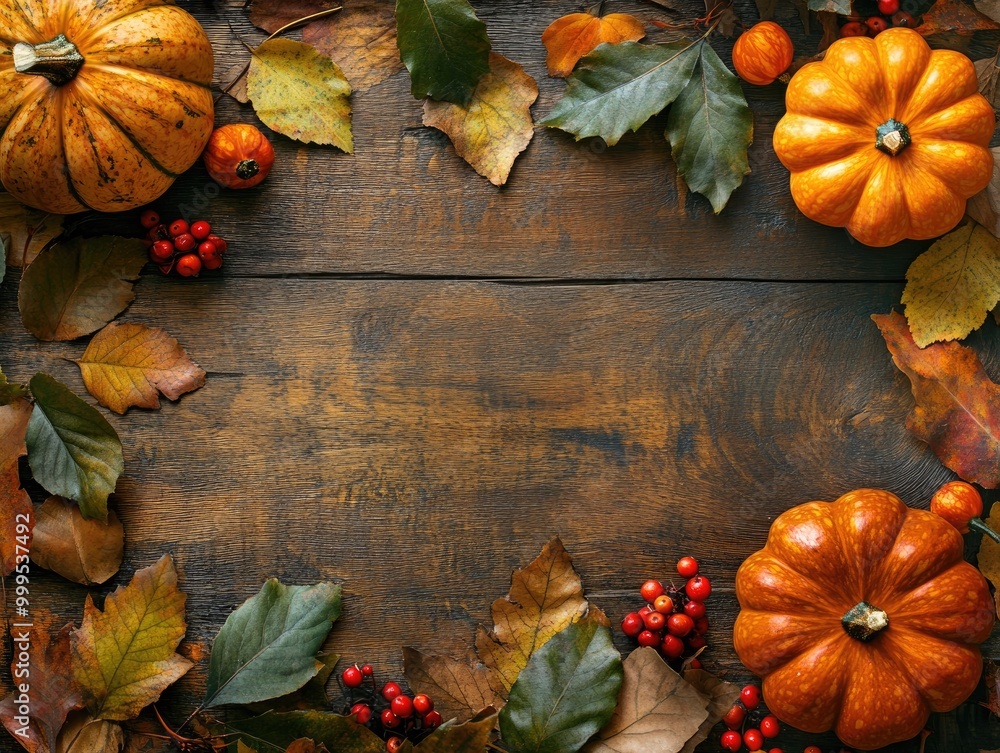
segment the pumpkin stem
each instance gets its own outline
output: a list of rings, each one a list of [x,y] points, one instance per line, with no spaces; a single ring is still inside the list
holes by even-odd
[[[75,77],[84,63],[84,58],[73,43],[64,34],[60,34],[50,41],[34,45],[22,42],[16,44],[13,49],[13,57],[15,69],[18,73],[43,76],[57,86],[68,83]]]
[[[1000,533],[996,532],[992,528],[979,518],[972,518],[969,522],[969,528],[989,537],[1000,544]]]
[[[842,625],[850,637],[863,642],[870,641],[882,630],[888,627],[889,623],[888,615],[882,610],[865,601],[861,601],[847,612],[842,619]]]
[[[235,170],[236,176],[243,180],[247,180],[255,176],[259,173],[260,169],[258,162],[254,159],[243,159],[238,164]]]
[[[891,156],[895,156],[911,143],[910,133],[906,125],[894,119],[890,118],[876,129],[876,148]]]

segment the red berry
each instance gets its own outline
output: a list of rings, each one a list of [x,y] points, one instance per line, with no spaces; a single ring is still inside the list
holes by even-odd
[[[186,254],[178,259],[176,263],[176,270],[181,276],[188,277],[198,276],[201,271],[203,265],[201,259],[195,254]]]
[[[763,737],[760,731],[756,729],[750,729],[745,732],[743,736],[743,741],[749,751],[759,751],[763,746]]]
[[[860,22],[853,21],[845,24],[840,28],[840,37],[842,38],[862,36],[866,36],[868,31],[866,25]]]
[[[211,224],[204,220],[198,220],[191,225],[189,231],[196,239],[201,240],[208,239],[211,234]]]
[[[413,699],[413,708],[420,716],[425,716],[435,708],[432,700],[427,694],[416,694]]]
[[[403,695],[399,695],[392,699],[390,706],[392,712],[397,716],[404,719],[410,718],[414,712],[413,700],[409,696]]]
[[[381,691],[382,697],[387,701],[391,701],[402,693],[402,690],[398,683],[392,682],[388,682],[383,687]]]
[[[440,713],[436,711],[432,711],[422,716],[422,724],[424,728],[433,729],[441,725],[443,719]]]
[[[361,686],[364,680],[361,670],[356,666],[352,666],[345,669],[342,674],[342,678],[343,684],[349,688],[356,688]],[[179,272],[182,263],[188,257],[183,257],[178,261]],[[199,265],[200,268],[200,260]]]
[[[878,0],[877,4],[880,13],[884,16],[890,17],[898,11],[900,4],[899,0]]]
[[[173,242],[178,251],[186,253],[195,249],[197,245],[195,238],[189,233],[186,233],[175,236]]]
[[[351,708],[350,715],[355,717],[357,722],[362,725],[366,725],[370,720],[372,716],[372,711],[370,706],[363,702],[357,702]]]
[[[916,28],[919,24],[913,15],[905,11],[898,11],[897,13],[893,14],[891,19],[893,27]]]
[[[773,748],[768,751],[768,753],[784,753],[783,749],[777,748]]]
[[[659,596],[654,600],[653,607],[656,612],[662,614],[667,615],[673,612],[674,608],[674,601],[668,596],[664,594]]]
[[[695,630],[699,635],[703,635],[708,632],[709,628],[709,621],[707,617],[703,617],[695,620]]]
[[[773,715],[767,715],[760,721],[760,733],[766,738],[771,739],[777,737],[781,731],[779,720]]]
[[[880,16],[874,16],[868,18],[865,23],[868,30],[869,36],[875,36],[888,28],[889,26],[888,22]]]
[[[738,703],[731,707],[722,720],[729,729],[737,729],[742,725],[746,715],[746,709]]]
[[[670,634],[681,638],[689,634],[694,628],[694,621],[684,613],[671,614],[667,621],[667,629]]]
[[[728,731],[723,733],[720,740],[721,749],[732,753],[736,753],[742,749],[742,738],[740,734],[732,730]]]
[[[753,710],[757,708],[760,703],[761,699],[760,689],[755,685],[746,685],[741,691],[740,696],[740,700],[747,710]]]
[[[712,588],[709,580],[702,576],[698,575],[688,580],[685,590],[689,598],[694,601],[704,602],[711,594]]]
[[[677,570],[680,576],[687,578],[695,576],[698,572],[698,563],[693,557],[685,556],[680,559],[677,564]]]
[[[652,631],[648,630],[642,630],[637,637],[637,641],[640,646],[646,646],[651,647],[656,646],[660,643],[660,639],[658,635]]]
[[[189,227],[187,222],[183,219],[179,219],[170,224],[168,230],[172,237],[176,237],[189,232]]]
[[[207,240],[213,241],[218,249],[220,253],[225,253],[228,247],[227,243],[224,239],[219,236],[215,235],[210,235]]]
[[[153,241],[170,239],[171,237],[166,226],[162,224],[159,224],[150,229],[147,235],[148,239]]]
[[[387,753],[398,753],[404,742],[403,738],[396,736],[392,736],[386,742],[386,749]]]
[[[150,258],[153,262],[161,264],[169,261],[173,258],[175,250],[173,243],[166,240],[160,240],[154,242],[151,247],[149,253]]]
[[[694,650],[698,650],[705,647],[707,643],[703,636],[696,634],[691,634],[686,639],[689,647]]]
[[[666,625],[668,618],[662,613],[654,611],[647,615],[643,619],[646,629],[656,632],[663,630]]]
[[[661,645],[661,652],[669,659],[677,659],[684,653],[684,644],[681,639],[673,635],[669,634],[665,636]]]
[[[644,620],[638,614],[633,612],[626,615],[621,624],[622,630],[625,635],[631,637],[636,637],[644,628]]]
[[[706,613],[706,608],[703,602],[695,601],[689,601],[684,606],[683,612],[693,619],[698,620],[704,617]]]
[[[213,242],[209,241],[204,241],[198,245],[198,255],[203,261],[210,257],[218,257],[219,253],[217,248]]]
[[[699,659],[696,658],[691,660],[688,664],[689,668],[694,669],[702,669],[703,666],[702,663]]]
[[[643,618],[648,614],[654,610],[648,604],[639,609],[637,614],[642,618]]]
[[[640,587],[640,594],[645,601],[651,603],[664,592],[664,588],[662,584],[655,580],[648,580]]]
[[[147,209],[140,215],[140,223],[144,229],[150,230],[156,227],[160,222],[160,218],[157,212],[151,209]]]
[[[373,668],[371,664],[366,664],[361,666],[362,673],[365,677],[369,677],[373,676]]]
[[[822,750],[817,746],[809,746],[804,749],[803,753],[822,753]]]
[[[207,270],[217,270],[223,266],[223,259],[221,255],[216,254],[215,256],[206,258],[203,261],[203,267]]]
[[[384,709],[380,715],[380,719],[383,726],[389,729],[393,729],[399,726],[402,720],[391,711],[391,709]]]

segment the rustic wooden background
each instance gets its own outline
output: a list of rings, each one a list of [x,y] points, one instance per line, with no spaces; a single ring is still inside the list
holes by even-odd
[[[764,540],[773,517],[795,504],[865,486],[885,487],[920,507],[951,474],[903,426],[912,398],[868,315],[898,306],[905,271],[922,244],[876,251],[852,243],[843,231],[817,226],[796,212],[770,142],[781,108],[782,89],[745,87],[756,118],[751,174],[720,217],[701,198],[680,193],[659,120],[610,149],[540,128],[506,188],[497,190],[457,158],[444,134],[423,127],[405,71],[354,97],[355,157],[274,137],[279,161],[259,191],[217,193],[197,166],[157,205],[167,217],[179,206],[197,207],[231,242],[224,272],[189,282],[146,273],[125,319],[166,328],[210,374],[205,388],[157,411],[109,417],[125,445],[126,469],[114,501],[127,535],[126,568],[101,594],[169,551],[183,570],[193,654],[203,655],[228,613],[274,575],[289,583],[342,581],[346,607],[329,645],[349,661],[371,661],[384,673],[400,674],[402,644],[460,656],[469,652],[476,624],[488,620],[491,600],[506,593],[511,571],[529,562],[553,534],[561,534],[594,600],[617,619],[637,602],[637,588],[648,575],[669,578],[680,554],[695,554],[715,584],[706,667],[738,682],[750,679],[731,650],[735,570]],[[540,33],[552,19],[581,7],[570,0],[478,0],[498,52],[522,63],[541,85],[535,118],[547,112],[565,85],[546,77]],[[75,365],[85,343],[40,344],[24,331],[15,308],[18,273],[11,271],[0,289],[0,364],[17,380],[44,369],[86,395]],[[187,3],[213,37],[220,78],[248,56],[242,42],[261,39],[234,0],[227,4]],[[973,707],[940,722],[928,749],[955,752],[999,746],[987,713]],[[80,615],[85,590],[36,570],[33,601],[69,619]],[[178,722],[203,692],[204,661],[166,697],[165,710]],[[1000,348],[993,319],[972,340],[995,378],[1000,378]],[[255,120],[253,112],[224,97],[218,121]],[[624,0],[613,7],[665,19],[651,4]],[[790,753],[819,740],[785,732],[780,743]],[[134,233],[135,215],[109,223]],[[806,48],[801,26],[791,14],[788,23]],[[1000,643],[992,641],[985,653],[1000,657]],[[699,6],[679,4],[690,19]]]

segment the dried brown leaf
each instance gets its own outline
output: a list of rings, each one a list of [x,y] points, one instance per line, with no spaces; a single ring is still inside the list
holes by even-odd
[[[27,493],[21,487],[17,460],[26,453],[25,437],[32,410],[30,402],[23,398],[18,398],[0,408],[0,533],[0,574],[5,576],[11,574],[17,565],[19,555],[24,562],[31,543],[34,520],[32,503]]]
[[[445,720],[454,719],[463,722],[474,717],[485,708],[492,706],[497,709],[503,707],[506,691],[502,680],[496,671],[478,662],[466,662],[439,655],[426,655],[411,647],[403,647],[404,674],[414,692],[429,694],[434,699],[435,707]]]
[[[983,536],[977,559],[979,569],[994,587],[994,592],[998,613],[1000,613],[1000,545],[988,536]],[[996,502],[992,507],[985,523],[994,530],[1000,531],[1000,502]]]
[[[1000,29],[1000,25],[962,0],[937,0],[923,16],[921,25],[914,30],[926,37],[939,36],[946,38],[951,35],[957,35],[961,37],[970,37],[974,32],[987,30]],[[950,48],[958,46],[954,43],[949,43]]]
[[[31,554],[31,560],[40,567],[50,570],[74,582],[89,586],[104,583],[119,570],[123,558],[124,530],[114,511],[109,509],[107,523],[94,519],[84,519],[77,505],[61,497],[51,496],[37,510]]]
[[[344,6],[342,11],[331,17],[313,22],[303,29],[302,40],[333,59],[340,67],[355,91],[366,91],[404,69],[397,45],[394,3],[381,0],[359,0]]]
[[[95,719],[83,711],[71,714],[59,737],[56,753],[119,753],[124,747],[124,732],[121,726],[113,722]]]
[[[991,180],[985,189],[971,198],[967,205],[967,214],[984,227],[994,236],[1000,237],[1000,147],[995,147],[991,149],[994,159],[994,167]]]
[[[699,744],[708,738],[713,727],[721,721],[723,717],[736,702],[739,697],[740,687],[725,681],[701,669],[686,670],[683,676],[685,680],[708,699],[707,711],[708,715],[699,730],[683,748],[681,753],[693,753]]]
[[[254,0],[250,3],[249,12],[249,19],[254,25],[271,35],[283,27],[296,21],[319,12],[345,4],[339,0]]]
[[[64,216],[50,214],[27,207],[16,200],[9,193],[0,193],[0,236],[6,241],[1,245],[6,246],[6,264],[11,267],[23,267],[31,264],[43,247],[63,232]]]

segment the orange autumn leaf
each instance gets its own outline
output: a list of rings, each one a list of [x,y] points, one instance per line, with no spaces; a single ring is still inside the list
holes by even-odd
[[[31,539],[31,527],[33,523],[32,504],[27,492],[21,489],[18,467],[18,459],[25,454],[25,436],[32,409],[30,402],[23,398],[17,398],[8,404],[0,406],[0,522],[2,529],[0,540],[0,575],[9,575],[14,571],[19,553],[26,558]]]
[[[542,41],[548,52],[546,61],[550,77],[568,77],[580,59],[603,43],[615,44],[626,41],[638,41],[646,35],[643,22],[631,15],[615,13],[600,17],[585,13],[574,13],[562,17],[553,22],[542,35]]]
[[[916,405],[907,420],[907,426],[918,439],[927,443],[944,464],[964,479],[992,489],[1000,486],[1000,387],[990,379],[974,350],[955,342],[935,343],[923,349],[917,347],[903,314],[894,312],[888,315],[872,315],[873,319],[879,327],[897,367],[909,378]]]

